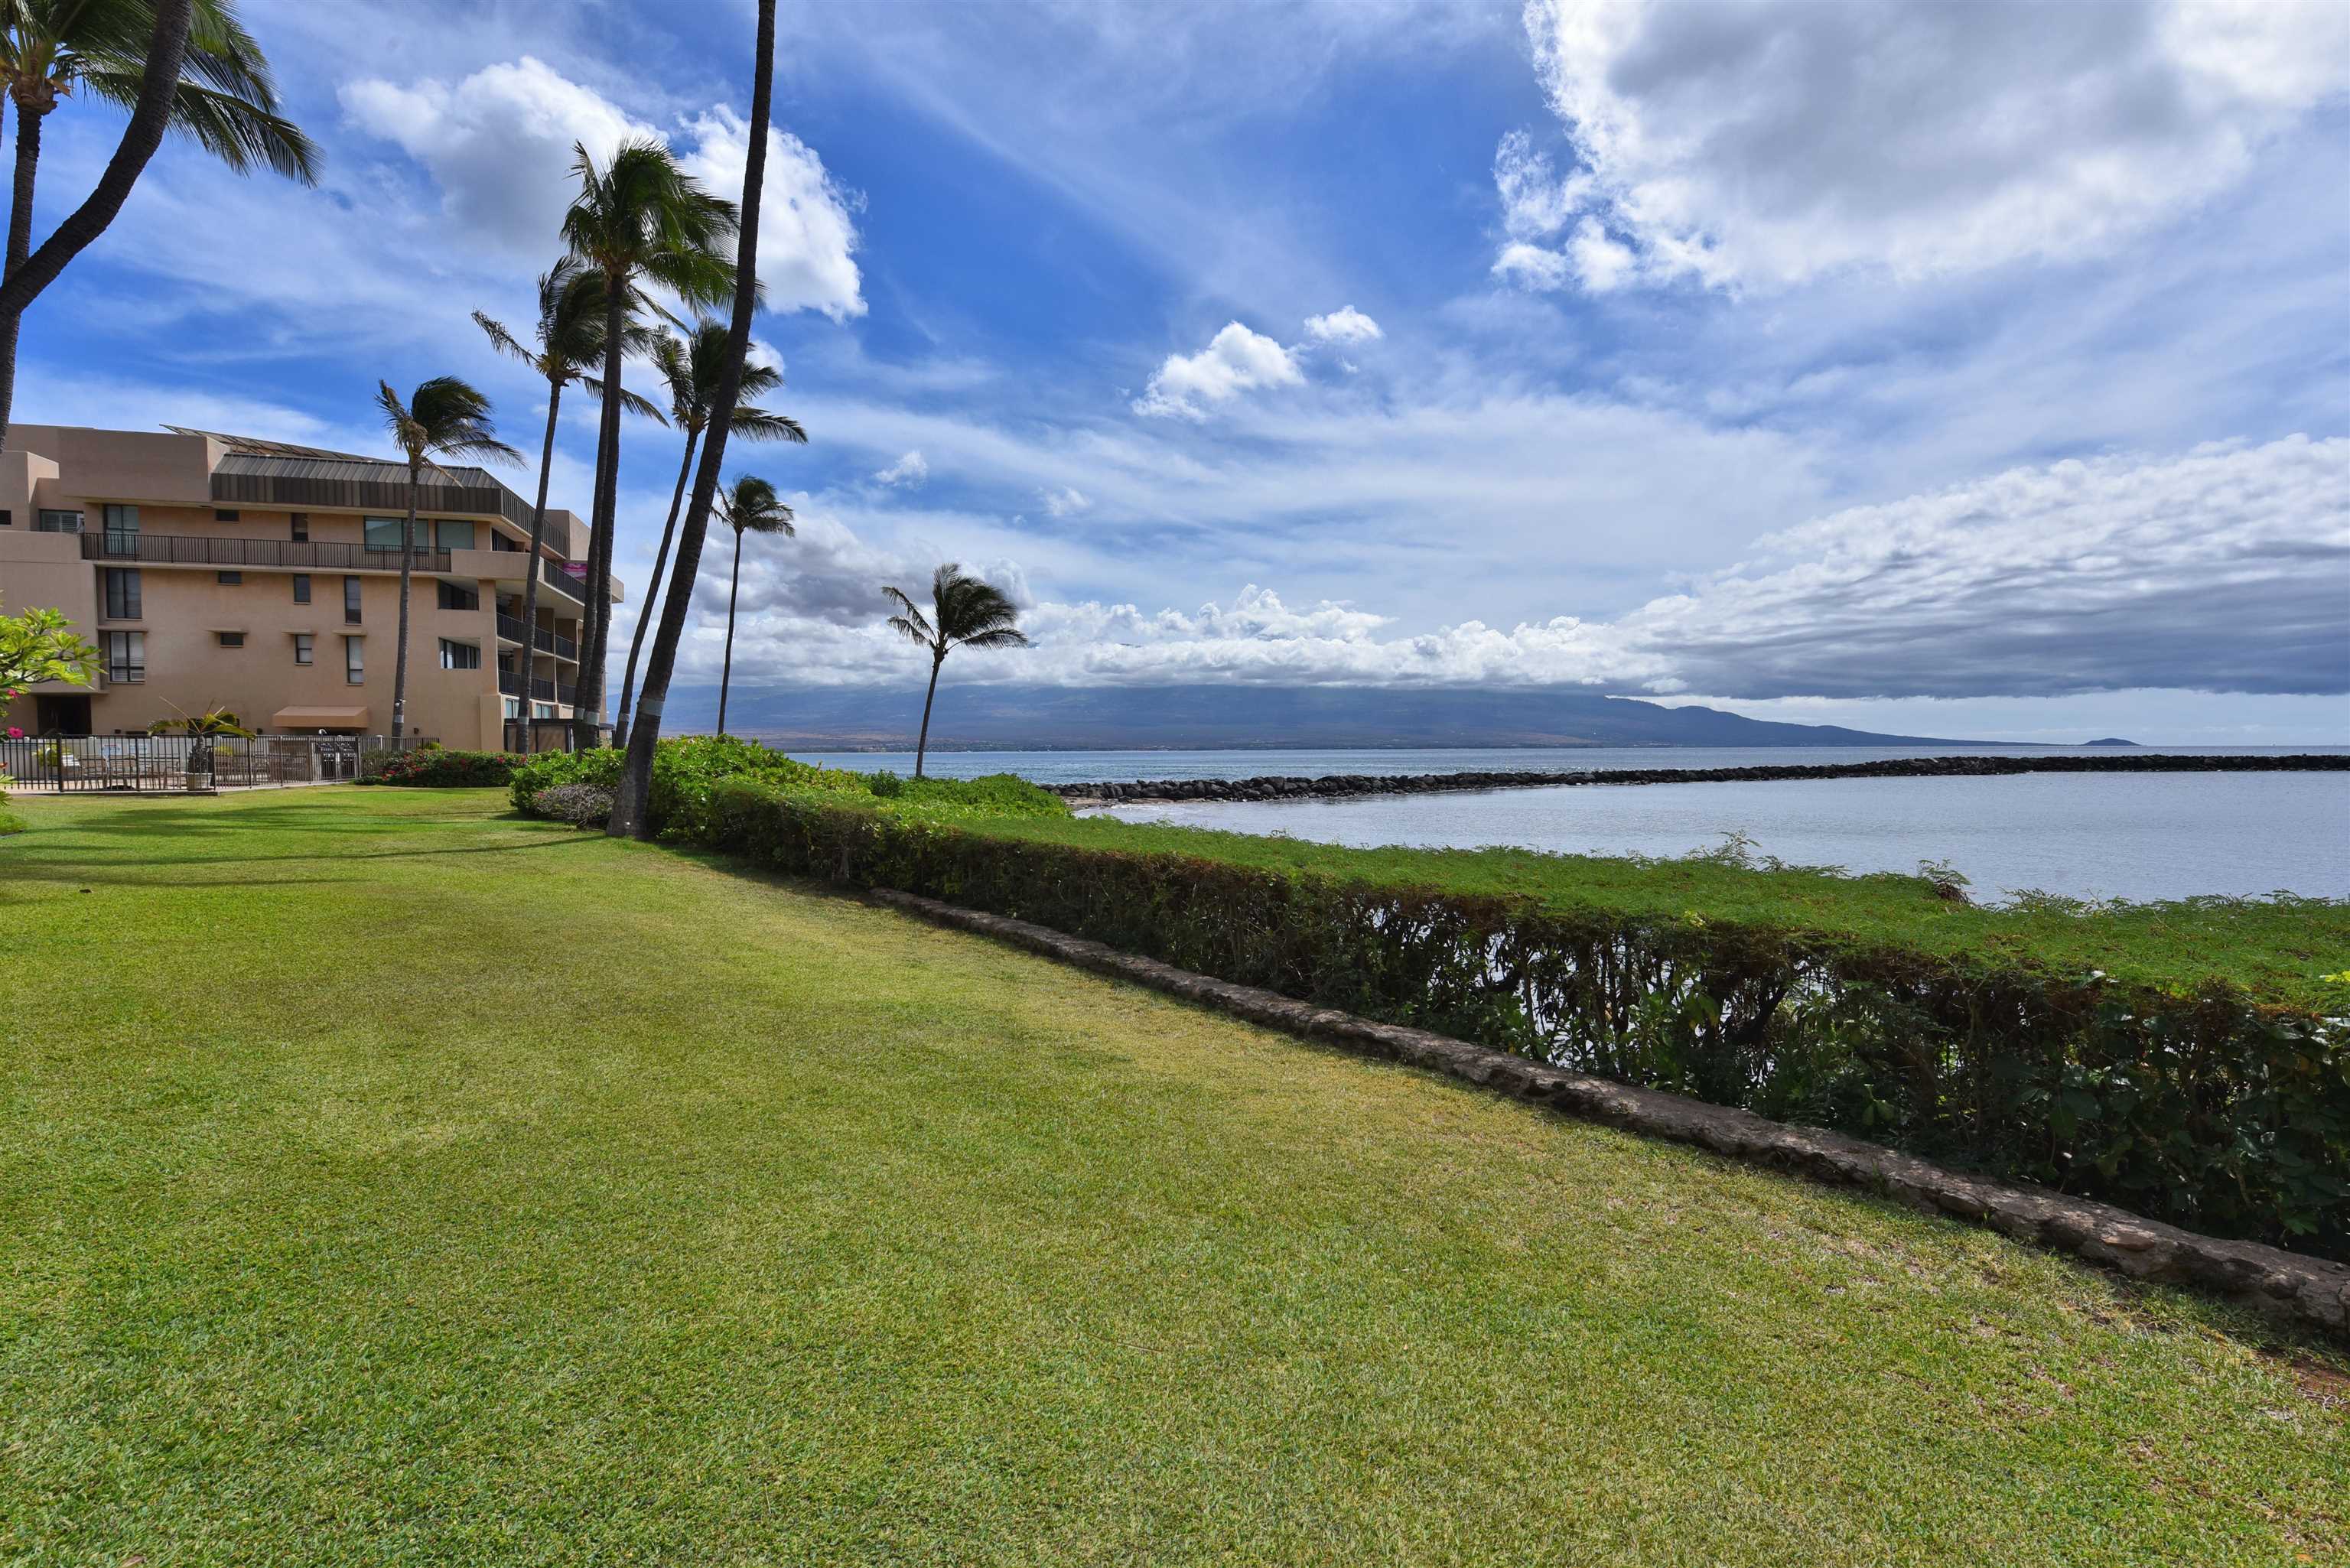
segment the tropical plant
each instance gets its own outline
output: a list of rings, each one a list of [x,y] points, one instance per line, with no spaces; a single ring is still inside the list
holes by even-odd
[[[56,608],[33,607],[19,616],[0,615],[0,701],[12,701],[19,694],[18,689],[46,680],[86,686],[98,670],[98,650],[72,630],[66,614]]]
[[[711,194],[680,169],[667,147],[654,139],[625,141],[600,170],[583,144],[575,148],[574,169],[581,188],[563,220],[562,234],[572,255],[603,275],[606,289],[605,383],[618,387],[628,340],[624,322],[642,284],[655,285],[696,306],[723,297],[733,275],[723,249],[738,232],[736,206]],[[588,587],[588,625],[575,714],[578,744],[592,744],[603,708],[621,407],[617,399],[606,399],[600,423]]]
[[[536,618],[544,547],[546,509],[552,454],[561,396],[566,386],[578,380],[598,398],[605,396],[606,382],[589,372],[604,359],[604,340],[608,327],[605,275],[567,255],[537,279],[537,318],[532,333],[535,347],[526,348],[502,324],[478,309],[472,315],[497,350],[519,359],[548,382],[548,405],[522,602],[522,623],[530,640],[521,659],[525,676],[520,709],[527,738],[530,681],[536,664]],[[652,404],[622,389],[619,396],[627,409],[660,421],[661,414]],[[625,327],[632,351],[650,343],[652,335],[631,317]]]
[[[717,733],[724,736],[727,700],[731,680],[731,662],[743,543],[744,533],[795,535],[793,509],[779,498],[770,482],[755,476],[739,475],[730,489],[717,501],[720,516],[735,533],[717,725]]]
[[[1028,646],[1028,638],[1016,628],[1017,609],[1004,593],[981,579],[963,573],[957,563],[947,563],[935,569],[932,583],[932,607],[930,618],[899,587],[885,585],[883,593],[901,608],[886,624],[931,654],[931,669],[918,746],[915,779],[922,778],[928,731],[940,669],[948,653],[958,645],[984,649]]]
[[[756,267],[758,227],[772,106],[775,27],[775,0],[758,0],[754,62],[754,75],[743,198],[738,218],[740,243],[734,263],[732,309],[719,382],[711,400],[711,424],[699,465],[647,670],[645,686],[631,723],[607,834],[650,839],[655,826],[649,807],[653,784],[653,757],[676,656],[742,384],[753,317],[759,292]]]
[[[184,771],[192,774],[213,772],[210,760],[215,753],[216,742],[224,737],[252,738],[257,732],[242,727],[235,713],[224,708],[211,708],[193,714],[172,704],[179,717],[154,720],[148,727],[149,735],[183,734],[191,741]]]
[[[634,631],[616,719],[615,747],[625,749],[639,657],[655,609],[698,441],[706,429],[725,358],[728,328],[722,323],[699,319],[688,339],[662,333],[650,354],[671,395],[671,421],[686,432],[685,448],[647,595]],[[806,431],[794,418],[759,408],[741,406],[738,400],[728,428],[733,436],[763,441],[780,440],[806,443]],[[757,397],[782,388],[783,375],[777,368],[745,363],[742,369],[737,397]]]
[[[180,130],[240,174],[260,164],[307,185],[316,183],[318,153],[307,136],[280,114],[267,59],[239,21],[231,0],[192,0],[182,47],[175,57],[157,47],[172,7],[149,0],[7,0],[0,5],[0,74],[16,112],[14,192],[5,250],[5,273],[14,276],[28,260],[44,122],[64,99],[78,95],[133,109],[135,121],[150,65],[157,67],[165,90],[156,131]],[[0,311],[0,429],[5,429],[12,409],[16,356],[22,304]],[[59,239],[83,225],[87,207],[57,231]],[[88,232],[93,239],[113,214],[109,209]]]
[[[380,382],[378,401],[392,441],[404,453],[409,473],[408,504],[401,537],[391,732],[397,743],[405,734],[405,704],[411,624],[411,579],[422,471],[433,455],[482,457],[519,463],[522,454],[494,436],[489,399],[459,378],[442,376],[423,381],[405,404],[388,382]]]

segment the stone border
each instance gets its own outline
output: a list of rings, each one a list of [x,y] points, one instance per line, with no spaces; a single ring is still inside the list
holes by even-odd
[[[1029,922],[876,888],[865,896],[886,907],[989,937],[1100,973],[1131,981],[1253,1023],[1445,1075],[1608,1126],[1698,1146],[1728,1158],[1888,1196],[1920,1210],[1986,1225],[2019,1241],[2069,1252],[2137,1280],[2200,1286],[2336,1334],[2350,1334],[2350,1267],[2257,1243],[2203,1236],[2096,1201],[1955,1172],[1904,1153],[1834,1132],[1778,1123],[1748,1112],[1564,1069],[1416,1028],[1384,1023],[1190,971]]]

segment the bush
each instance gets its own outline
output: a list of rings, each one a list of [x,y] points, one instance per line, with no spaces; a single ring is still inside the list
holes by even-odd
[[[362,767],[361,784],[428,787],[494,787],[507,785],[528,760],[519,754],[452,750],[432,742],[421,748],[400,752],[368,753]]]
[[[534,814],[580,827],[602,826],[608,821],[615,803],[611,792],[591,784],[578,783],[554,786],[539,793],[534,801]]]
[[[2102,1199],[2205,1231],[2278,1242],[2329,1258],[2350,1258],[2350,1023],[2255,1002],[2217,981],[2192,992],[2054,973],[2022,960],[1969,960],[1765,924],[1544,907],[1533,901],[1289,874],[1166,853],[1143,854],[983,836],[885,809],[864,809],[746,779],[720,782],[702,810],[701,841],[790,870],[916,892],[1045,924],[1205,973],[1369,1016],[1432,1029],[1569,1067],[1853,1133],[1977,1168]]]

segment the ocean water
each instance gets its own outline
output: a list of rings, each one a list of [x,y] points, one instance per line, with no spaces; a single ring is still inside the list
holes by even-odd
[[[1558,852],[1680,856],[1743,833],[1758,853],[1795,864],[1909,872],[1929,858],[1954,864],[1985,901],[2027,888],[2077,898],[2168,899],[2206,895],[2350,897],[2350,774],[2037,774],[2002,778],[1865,779],[1543,788],[1323,802],[1191,804],[1117,808],[1117,816],[1359,846],[1517,846]],[[949,777],[1009,772],[1043,783],[1213,777],[1828,763],[1966,752],[2047,754],[2053,748],[1981,747],[967,753],[933,753],[928,771]],[[911,755],[843,753],[808,756],[827,765],[911,773]],[[2173,753],[2350,750],[2346,748],[2147,747]]]

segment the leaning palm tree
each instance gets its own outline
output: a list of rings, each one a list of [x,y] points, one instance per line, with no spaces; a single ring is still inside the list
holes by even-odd
[[[160,11],[155,0],[0,0],[0,78],[16,111],[14,187],[5,269],[13,275],[28,258],[44,121],[65,99],[78,95],[135,109],[154,47]],[[268,61],[238,20],[233,0],[195,0],[165,122],[242,174],[260,164],[307,185],[317,183],[317,151],[305,133],[280,114]],[[0,429],[5,429],[10,411],[21,308],[0,315]]]
[[[931,653],[931,670],[918,747],[915,778],[922,777],[928,730],[940,668],[953,647],[993,648],[1027,646],[1029,639],[1016,626],[1017,609],[1003,592],[983,580],[964,574],[957,563],[947,563],[935,569],[932,584],[932,613],[928,618],[907,594],[896,587],[886,585],[882,592],[902,610],[886,624]]]
[[[671,421],[686,432],[685,450],[642,610],[633,634],[616,722],[615,746],[625,747],[639,661],[669,556],[697,444],[708,424],[727,348],[729,328],[723,322],[698,320],[689,340],[663,333],[650,354],[671,395]],[[732,436],[760,441],[780,440],[806,443],[806,431],[791,417],[738,402],[728,426]],[[746,399],[780,389],[784,379],[779,369],[744,364],[737,396]]]
[[[739,475],[730,489],[721,494],[716,504],[719,516],[734,530],[734,547],[716,733],[724,735],[742,548],[744,533],[795,535],[793,509],[779,498],[770,482],[755,476]]]
[[[487,398],[465,382],[454,377],[437,377],[421,383],[405,404],[388,382],[380,382],[379,403],[393,442],[404,452],[409,472],[408,506],[402,529],[391,732],[397,742],[405,736],[405,703],[411,624],[411,577],[422,472],[434,455],[485,457],[519,464],[522,454],[494,437]]]
[[[726,252],[738,233],[735,204],[710,193],[679,168],[666,145],[650,139],[625,141],[600,170],[583,145],[576,146],[574,170],[581,189],[563,220],[562,234],[573,257],[602,275],[606,286],[605,383],[618,387],[627,342],[624,321],[641,285],[657,286],[695,306],[713,303],[732,292],[735,270]],[[605,651],[610,617],[609,591],[617,494],[620,404],[608,398],[602,408],[588,577],[589,646],[582,649],[577,743],[592,744],[603,709]]]
[[[607,324],[605,275],[566,255],[537,280],[538,312],[531,348],[526,348],[503,325],[478,309],[472,314],[496,349],[519,359],[547,381],[549,398],[520,617],[527,640],[523,659],[525,686],[519,711],[524,715],[525,751],[529,747],[529,683],[536,660],[536,612],[552,452],[563,389],[577,380],[600,399],[607,384],[590,372],[603,362]],[[647,400],[623,389],[619,395],[625,409],[661,421],[660,411]],[[632,350],[651,346],[652,335],[632,317],[625,327]]]

